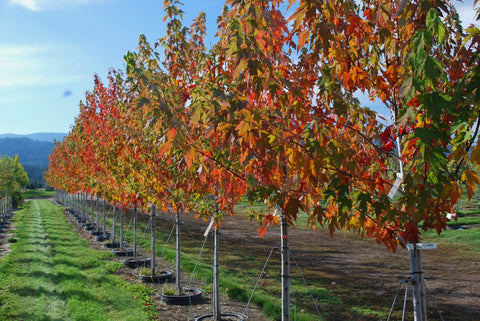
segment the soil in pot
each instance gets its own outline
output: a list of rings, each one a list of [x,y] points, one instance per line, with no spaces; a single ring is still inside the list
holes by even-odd
[[[151,259],[149,258],[144,258],[139,257],[135,258],[131,258],[122,260],[122,264],[123,263],[125,267],[131,268],[144,267],[149,267]]]
[[[105,248],[109,248],[116,249],[120,248],[120,242],[114,241],[116,242],[107,241],[103,243],[103,245]],[[125,247],[125,242],[124,245]]]
[[[157,271],[155,275],[154,276],[150,275],[150,271],[147,273],[143,271],[140,271],[139,275],[138,273],[138,278],[144,283],[161,283],[170,282],[172,279],[172,272],[170,271]]]
[[[162,300],[163,301],[167,304],[174,305],[188,305],[198,303],[202,298],[201,290],[200,289],[192,288],[184,288],[182,294],[167,294],[163,292],[161,296]]]
[[[247,320],[247,317],[239,313],[231,312],[221,312],[221,320],[224,321],[242,321]],[[213,314],[207,314],[203,315],[191,318],[189,321],[215,321]]]
[[[115,249],[111,252],[117,256],[124,257],[133,256],[134,254],[134,253],[133,249],[129,248],[126,248],[122,249]]]
[[[82,223],[82,225],[84,228],[84,229],[88,231],[93,229],[94,228],[92,223]]]
[[[95,236],[95,240],[99,242],[105,242],[103,241],[108,240],[110,239],[110,235],[109,234],[105,235],[104,236],[102,232],[102,235],[99,235]]]
[[[90,230],[89,234],[93,236],[96,236],[103,235],[103,231],[99,230],[95,231],[96,230]]]

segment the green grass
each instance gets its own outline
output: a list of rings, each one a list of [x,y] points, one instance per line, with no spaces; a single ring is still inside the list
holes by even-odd
[[[258,253],[248,253],[244,251],[240,253],[227,252],[221,248],[220,261],[220,288],[221,292],[236,300],[246,303],[252,294],[253,289],[265,262],[258,260]],[[204,289],[207,291],[211,290],[212,276],[211,241],[208,241],[198,264],[196,266],[202,240],[193,241],[191,237],[184,228],[182,238],[182,271],[192,274],[195,268],[195,278],[204,282]],[[264,314],[275,320],[281,318],[281,280],[278,261],[270,263],[266,273],[269,277],[268,279],[262,278],[259,286],[254,293],[252,299],[252,304],[262,307]],[[295,321],[308,321],[318,319],[312,300],[297,271],[292,266],[292,289],[295,293],[295,301],[292,300],[291,310],[295,312]],[[328,311],[334,305],[336,312],[344,308],[344,302],[336,297],[318,281],[309,284],[314,299],[321,311]],[[149,228],[144,235],[146,221],[142,222],[139,218],[137,243],[146,250],[151,248]],[[157,233],[156,254],[158,258],[163,250],[170,231],[168,227],[158,227]],[[162,259],[175,263],[175,241],[171,239],[163,253]],[[127,238],[128,243],[133,244],[133,233],[130,228]],[[265,205],[259,204],[260,209]],[[129,218],[124,219],[128,222]]]
[[[239,301],[247,302],[251,294],[264,262],[258,259],[258,253],[251,253],[244,251],[240,253],[231,253],[221,249],[220,262],[220,284],[222,292]],[[347,319],[386,319],[390,308],[379,305],[373,305],[369,300],[365,301],[363,297],[355,298],[350,298],[334,296],[327,286],[317,279],[313,282],[307,279],[315,301],[321,311],[324,318],[328,319],[329,315],[343,316]],[[265,314],[274,319],[280,318],[280,302],[281,284],[278,261],[269,263],[265,276],[261,278],[260,284],[252,298],[252,303],[262,307]],[[480,230],[446,230],[438,237],[434,231],[423,234],[424,242],[437,242],[441,246],[447,246],[458,248],[468,245],[476,255],[480,254]],[[304,286],[301,278],[292,266],[292,289],[295,295],[291,308],[297,320],[318,320],[310,295]],[[188,273],[192,273],[195,266],[203,237],[199,235],[195,243],[188,233],[183,229],[182,242],[182,270]],[[199,279],[204,282],[204,289],[210,290],[212,279],[211,241],[208,241],[195,272],[195,278]],[[146,249],[150,249],[150,230],[145,231],[146,217],[139,215],[140,221],[138,227],[138,244]],[[171,226],[158,226],[156,252],[158,258],[161,253],[169,234]],[[171,239],[163,255],[162,259],[174,262],[175,258],[175,240]],[[470,213],[463,213],[459,220],[462,225],[468,222],[476,222],[478,212],[469,208]],[[248,215],[249,204],[243,201],[236,209],[236,215]],[[296,228],[311,228],[306,226],[306,217],[305,213],[300,213]],[[256,210],[265,210],[266,206],[262,202],[253,205]],[[133,235],[131,226],[128,235],[128,240],[132,245]],[[128,215],[125,219],[125,230],[130,219]],[[111,219],[111,211],[107,215]],[[106,226],[111,226],[110,220]],[[470,207],[476,206],[473,202]]]
[[[129,284],[111,273],[122,264],[102,260],[112,255],[108,252],[90,250],[87,245],[87,241],[79,238],[67,223],[60,208],[46,200],[35,200],[26,203],[24,209],[17,212],[14,218],[16,222],[16,236],[18,242],[11,244],[12,251],[0,261],[0,320],[150,320],[154,318],[155,311],[150,298],[152,290],[146,286]]]
[[[26,199],[39,198],[43,198],[52,197],[55,195],[55,191],[47,191],[43,189],[30,189],[25,192],[24,197]]]
[[[476,255],[480,255],[480,229],[467,229],[463,230],[445,230],[439,235],[434,231],[430,231],[423,234],[423,242],[434,242],[444,247],[449,247],[454,250],[461,249],[465,251],[471,252]]]

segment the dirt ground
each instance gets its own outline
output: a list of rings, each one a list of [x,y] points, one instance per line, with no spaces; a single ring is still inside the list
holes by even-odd
[[[316,231],[291,228],[289,237],[292,253],[304,278],[311,284],[320,284],[342,302],[342,306],[318,304],[323,320],[374,320],[385,319],[369,313],[346,313],[342,310],[357,306],[373,306],[384,311],[389,311],[401,280],[407,279],[409,275],[409,260],[407,250],[400,249],[393,253],[369,239],[362,239],[358,236],[348,233],[337,233],[332,239],[327,231],[317,229]],[[428,289],[445,320],[480,320],[480,260],[468,259],[467,255],[460,250],[441,247],[435,250],[423,251],[424,275]],[[259,240],[257,231],[258,224],[241,217],[227,217],[221,227],[221,235],[225,245],[223,251],[227,256],[231,251],[259,260],[261,265],[273,247],[278,247],[280,239],[279,227],[270,227],[268,233]],[[188,320],[195,316],[211,313],[211,293],[204,293],[202,303],[192,306],[169,306],[162,302],[158,295],[154,297],[159,305],[158,312],[160,320]],[[191,215],[184,215],[182,219],[182,229],[187,237],[197,238],[201,242],[208,222],[197,221]],[[245,313],[245,303],[233,301],[226,296],[221,296],[222,311]],[[70,216],[66,216],[79,235],[88,239],[91,247],[101,249],[102,245],[80,227]],[[157,228],[170,232],[174,219],[174,215],[158,215]],[[248,320],[271,320],[262,315],[261,309],[251,304],[247,312]],[[130,282],[139,282],[133,269],[123,268],[117,272]],[[429,320],[442,320],[431,300],[428,300],[429,312]],[[401,312],[405,288],[402,287],[394,309],[397,313]],[[162,260],[163,267],[173,270],[174,266]],[[413,320],[410,306],[406,305],[410,312],[404,320]],[[202,288],[203,284],[194,280],[192,286]],[[140,255],[147,255],[144,250],[140,249]],[[293,264],[292,271],[297,269]],[[273,263],[278,262],[278,257]]]

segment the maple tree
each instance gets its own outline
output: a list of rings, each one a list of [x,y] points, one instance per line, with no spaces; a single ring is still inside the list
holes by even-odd
[[[401,1],[303,0],[296,1],[228,0],[218,21],[217,42],[210,50],[204,44],[206,15],[200,14],[190,28],[184,27],[178,1],[164,1],[166,32],[152,47],[142,35],[137,52],[127,54],[125,75],[112,71],[107,89],[96,77],[93,93],[88,93],[71,133],[53,152],[47,177],[50,185],[72,192],[80,191],[104,197],[114,204],[139,206],[147,210],[153,205],[163,208],[187,209],[205,217],[214,215],[217,223],[221,224],[222,214],[214,214],[214,201],[225,212],[232,214],[235,204],[245,197],[251,201],[266,201],[270,211],[251,214],[261,220],[260,237],[270,224],[279,222],[280,217],[271,210],[277,207],[289,224],[294,224],[300,212],[308,213],[310,225],[321,224],[331,230],[348,229],[373,238],[395,251],[399,244],[418,243],[422,230],[434,229],[439,233],[446,228],[447,216],[460,197],[463,183],[470,198],[479,181],[475,168],[480,162],[480,147],[475,143],[480,124],[478,44],[480,30],[474,26],[463,31],[454,8],[448,1],[437,0],[416,2]],[[392,113],[389,125],[357,98],[360,92],[377,104],[381,103]],[[295,10],[291,16],[286,16],[286,6]]]
[[[223,16],[219,20],[219,41],[209,53],[203,44],[205,16],[201,15],[187,32],[180,22],[181,14],[176,2],[165,1],[168,24],[167,35],[154,45],[165,48],[165,60],[141,36],[139,53],[127,53],[127,79],[120,84],[120,75],[111,78],[109,92],[96,77],[94,93],[88,94],[70,138],[53,154],[67,159],[51,161],[53,169],[58,161],[67,161],[56,172],[75,170],[77,178],[74,189],[100,195],[121,194],[125,205],[133,201],[153,203],[162,198],[167,205],[172,190],[165,187],[173,181],[178,191],[184,182],[190,186],[181,193],[183,198],[195,179],[201,182],[203,194],[214,193],[222,208],[231,212],[235,203],[246,194],[251,199],[268,199],[284,211],[290,223],[294,222],[300,209],[310,214],[310,223],[326,224],[332,232],[339,227],[358,230],[395,250],[397,231],[405,240],[418,241],[418,222],[425,229],[433,228],[440,232],[446,225],[445,213],[451,211],[461,192],[458,177],[465,181],[470,196],[478,179],[469,164],[478,164],[478,149],[474,143],[478,121],[476,87],[478,80],[478,31],[471,27],[468,38],[464,35],[454,10],[448,3],[409,3],[403,6],[395,2],[299,1],[294,14],[288,20],[280,8],[284,1],[233,1],[227,1]],[[361,106],[355,95],[359,90],[384,103],[393,113],[393,125],[383,125],[372,110]],[[401,194],[393,201],[386,196],[396,180],[395,172],[401,173]],[[120,90],[131,91],[130,99],[118,97]],[[265,215],[264,227],[276,219],[271,215]],[[459,164],[448,171],[449,162]]]

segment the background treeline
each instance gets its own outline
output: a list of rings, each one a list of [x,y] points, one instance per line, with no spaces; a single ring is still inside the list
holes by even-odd
[[[42,141],[29,139],[24,137],[9,138],[0,138],[0,155],[11,157],[18,154],[20,162],[27,173],[29,178],[29,183],[28,188],[44,187],[45,183],[43,179],[43,173],[48,167],[48,156],[52,151],[54,147],[53,141]]]
[[[29,183],[29,180],[27,174],[20,163],[17,155],[10,157],[0,156],[0,214],[2,215],[9,211],[12,208],[16,208],[22,204],[24,199],[22,188],[26,187]]]

